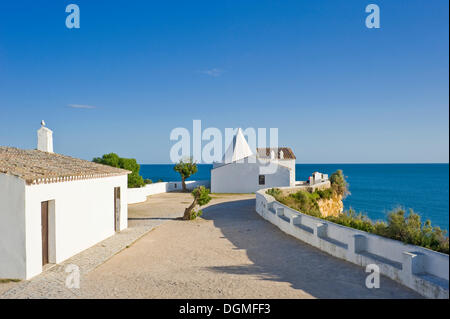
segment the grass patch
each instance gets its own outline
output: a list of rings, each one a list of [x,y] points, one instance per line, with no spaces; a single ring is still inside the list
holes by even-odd
[[[0,284],[8,283],[13,282],[19,282],[22,280],[18,279],[0,279]]]

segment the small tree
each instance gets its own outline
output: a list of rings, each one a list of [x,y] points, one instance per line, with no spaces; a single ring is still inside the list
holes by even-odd
[[[180,160],[181,161],[174,166],[174,170],[180,173],[182,181],[182,190],[186,192],[186,187],[185,180],[198,171],[197,164],[193,162],[192,158],[190,158],[186,161]]]
[[[93,162],[119,168],[126,169],[132,172],[128,175],[128,188],[136,188],[141,187],[145,185],[143,178],[139,174],[140,166],[135,159],[121,158],[117,154],[113,153],[108,153],[110,154],[105,154],[101,157],[97,157],[93,159]]]
[[[331,187],[336,194],[341,195],[343,199],[344,198],[348,195],[350,194],[348,188],[348,184],[346,181],[342,170],[338,169],[337,171],[333,173],[330,177]]]
[[[192,220],[199,216],[201,216],[202,212],[201,210],[197,211],[197,213],[194,209],[197,205],[202,206],[207,204],[211,200],[210,191],[209,189],[204,187],[205,186],[199,186],[192,191],[192,195],[194,199],[191,205],[185,209],[184,215],[183,218],[185,220]]]

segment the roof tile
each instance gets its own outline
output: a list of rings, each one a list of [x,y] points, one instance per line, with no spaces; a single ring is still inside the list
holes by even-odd
[[[10,174],[25,180],[27,184],[37,184],[58,182],[114,176],[129,174],[129,171],[88,161],[58,154],[45,152],[37,150],[26,150],[10,147],[0,146],[0,173]]]

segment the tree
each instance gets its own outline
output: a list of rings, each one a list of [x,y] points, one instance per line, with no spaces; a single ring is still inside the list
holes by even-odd
[[[180,173],[182,181],[182,190],[186,192],[186,187],[185,180],[198,171],[197,164],[193,162],[192,158],[189,158],[186,162],[181,159],[179,163],[178,163],[174,166],[174,170]]]
[[[119,168],[126,169],[132,172],[128,175],[128,188],[136,188],[141,187],[145,185],[143,178],[139,174],[140,166],[135,159],[123,158],[119,157],[116,153],[110,153],[109,154],[105,154],[101,157],[97,157],[93,159],[93,162]]]
[[[346,181],[342,170],[338,169],[337,171],[333,173],[330,177],[331,187],[336,194],[340,195],[344,198],[348,195],[349,195],[348,187],[348,183]]]
[[[185,220],[192,220],[199,216],[201,216],[202,212],[201,210],[197,211],[197,213],[194,209],[197,205],[202,206],[207,204],[211,200],[210,191],[209,189],[204,187],[205,186],[199,186],[192,191],[192,195],[194,199],[191,205],[185,209],[184,215],[183,218]]]

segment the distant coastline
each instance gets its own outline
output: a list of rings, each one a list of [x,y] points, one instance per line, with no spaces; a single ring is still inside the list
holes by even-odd
[[[351,194],[344,202],[345,209],[352,208],[359,212],[365,212],[372,220],[385,219],[387,212],[399,206],[406,208],[411,208],[422,216],[423,220],[430,219],[432,224],[447,230],[449,229],[449,163],[440,163],[400,164],[394,163],[392,164],[296,164],[296,180],[305,180],[315,170],[330,174],[338,169],[343,170],[350,185]],[[141,175],[154,181],[160,180],[167,181],[179,181],[181,176],[173,170],[173,164],[141,164]],[[210,179],[210,170],[213,166],[209,164],[200,164],[198,172],[190,179]]]

